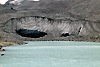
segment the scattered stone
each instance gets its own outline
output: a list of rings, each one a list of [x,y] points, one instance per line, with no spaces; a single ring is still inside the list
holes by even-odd
[[[0,56],[4,56],[4,54],[0,54]]]
[[[0,51],[7,51],[4,49],[0,49]]]
[[[0,49],[2,49],[2,46],[0,44]]]
[[[5,49],[2,49],[2,46],[0,44],[0,51],[5,51]]]

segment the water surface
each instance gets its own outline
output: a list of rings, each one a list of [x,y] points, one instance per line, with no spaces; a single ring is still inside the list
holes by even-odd
[[[100,67],[100,43],[88,42],[77,42],[61,41],[35,41],[31,42],[27,42],[29,43],[25,45],[15,46],[8,47],[4,48],[8,51],[2,52],[0,52],[1,53],[5,53],[5,55],[1,57],[0,58],[0,66],[7,67]]]

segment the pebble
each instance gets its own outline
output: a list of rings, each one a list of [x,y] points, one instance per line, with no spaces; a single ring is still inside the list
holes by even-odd
[[[0,49],[0,51],[7,51],[4,49]]]

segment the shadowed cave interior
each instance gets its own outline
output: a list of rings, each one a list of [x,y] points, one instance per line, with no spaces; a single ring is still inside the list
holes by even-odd
[[[47,35],[47,33],[36,30],[32,30],[22,29],[18,29],[20,30],[16,30],[16,33],[22,36],[23,37],[24,37],[37,38],[42,37],[46,35]]]
[[[22,36],[23,37],[35,38],[39,38],[44,36],[48,34],[46,32],[42,32],[37,30],[33,30],[23,29],[18,29],[20,30],[16,30],[16,33]],[[60,37],[66,37],[71,35],[68,33],[64,33],[60,35],[62,36]]]

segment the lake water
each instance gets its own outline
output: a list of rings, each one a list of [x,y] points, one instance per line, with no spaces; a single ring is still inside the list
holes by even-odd
[[[100,67],[100,43],[88,42],[79,42],[63,41],[34,41],[32,42],[28,42],[28,44],[24,45],[16,46],[6,47],[4,48],[8,51],[2,52],[0,52],[0,53],[4,53],[5,55],[0,57],[0,66],[5,67]]]

